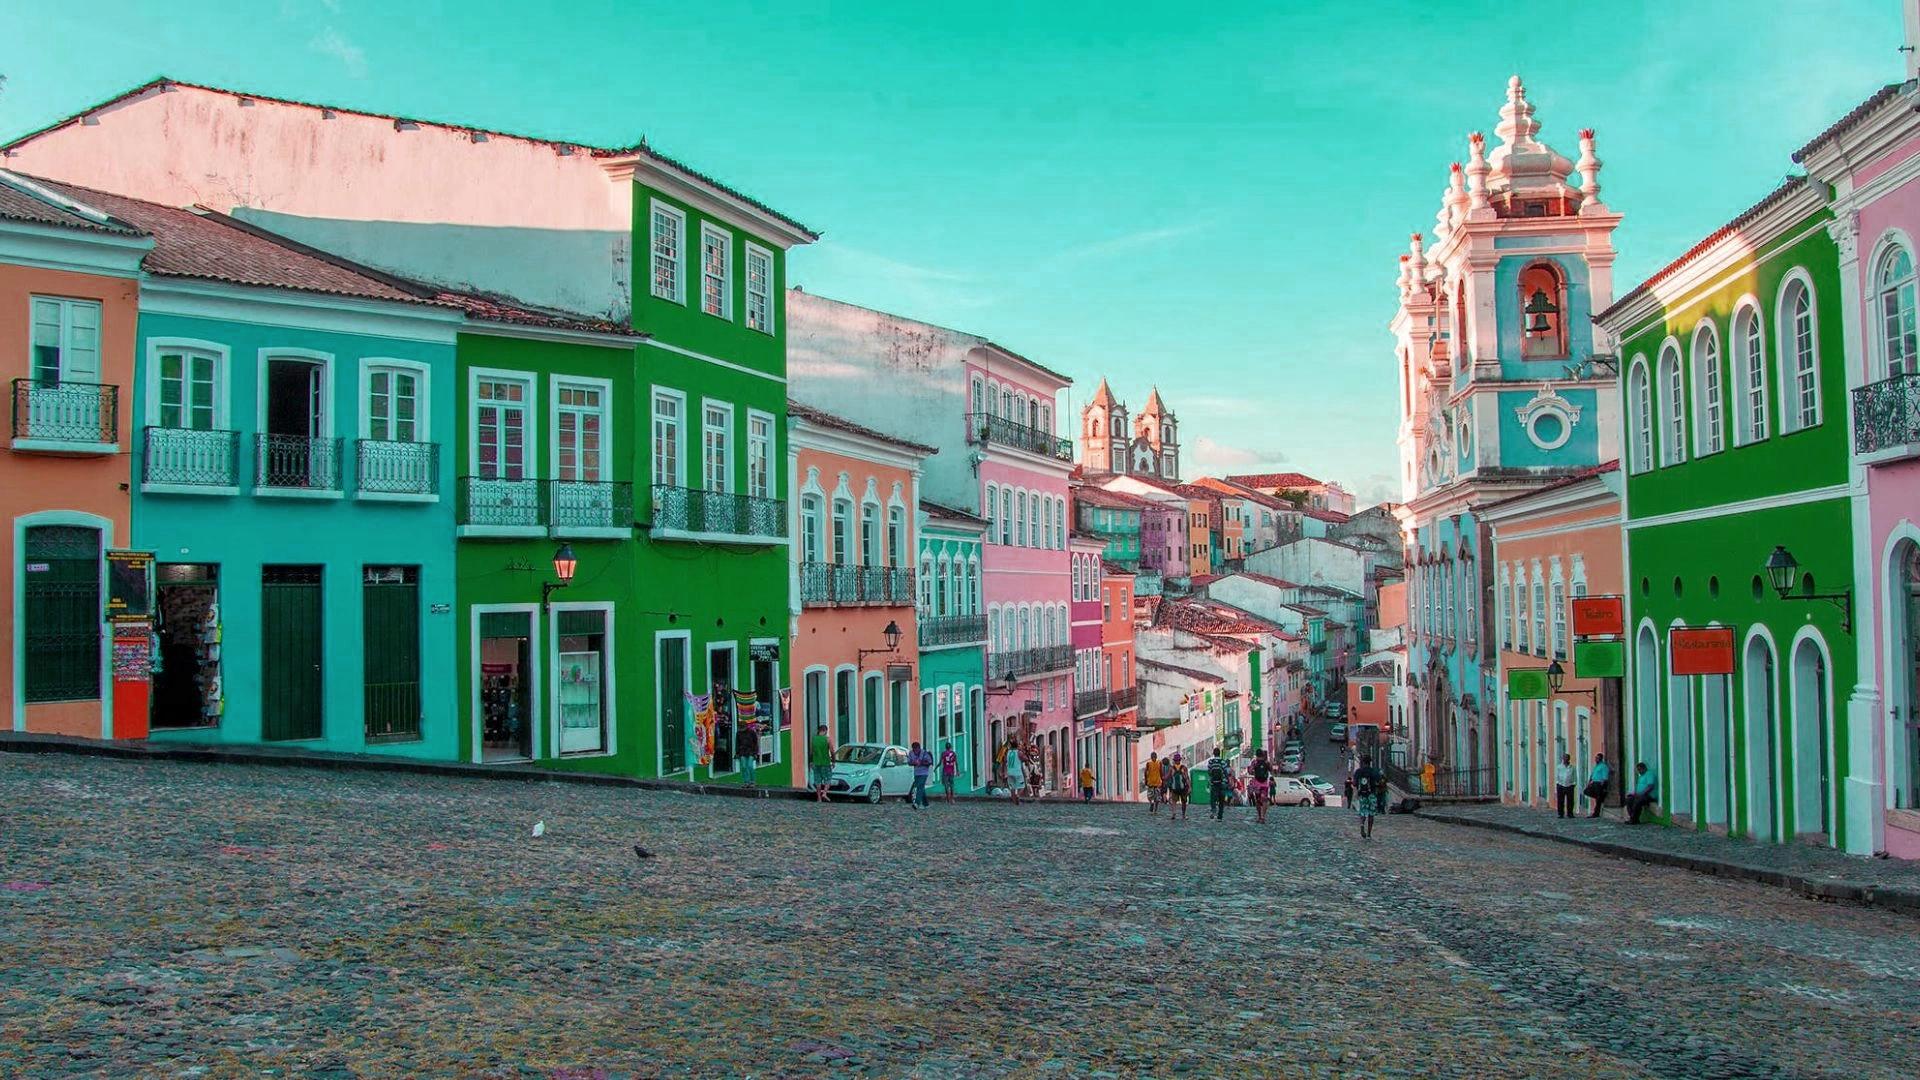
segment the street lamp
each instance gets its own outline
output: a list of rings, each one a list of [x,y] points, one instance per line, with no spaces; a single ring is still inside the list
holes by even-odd
[[[1764,564],[1767,576],[1778,597],[1783,600],[1822,600],[1832,603],[1841,609],[1840,625],[1843,632],[1851,633],[1852,595],[1850,590],[1828,593],[1805,592],[1795,595],[1792,591],[1800,579],[1799,565],[1796,558],[1782,545],[1776,545]]]
[[[1597,709],[1597,692],[1591,689],[1563,691],[1566,674],[1564,666],[1556,659],[1551,661],[1546,671],[1546,675],[1551,693],[1557,696],[1585,694],[1593,700]]]
[[[557,580],[543,583],[542,590],[542,611],[548,610],[551,593],[557,589],[568,587],[573,579],[577,566],[577,560],[570,544],[563,543],[553,556],[553,565]]]
[[[885,648],[857,650],[857,664],[864,663],[864,658],[868,655],[897,652],[902,632],[895,621],[890,620],[883,631],[883,637],[886,643]]]

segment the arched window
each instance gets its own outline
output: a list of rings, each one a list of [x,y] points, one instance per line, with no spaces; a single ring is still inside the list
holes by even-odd
[[[1560,359],[1568,356],[1565,322],[1566,290],[1559,269],[1553,263],[1541,262],[1526,267],[1518,277],[1521,330],[1521,354],[1523,359]]]
[[[932,581],[933,577],[933,562],[930,554],[923,554],[920,560],[918,590],[919,597],[918,608],[923,617],[930,617],[933,613]]]
[[[887,537],[887,566],[892,567],[904,566],[906,540],[905,517],[904,507],[897,504],[889,507],[888,512]]]
[[[1010,419],[1016,418],[1014,393],[1011,388],[1002,388],[1001,395],[1001,404],[1002,410],[1001,415]]]
[[[933,592],[933,616],[942,617],[952,613],[950,585],[951,562],[943,553],[937,567]]]
[[[1757,307],[1747,304],[1736,311],[1732,323],[1733,370],[1735,383],[1737,422],[1735,428],[1735,445],[1746,445],[1765,440],[1768,435],[1769,408],[1762,324]]]
[[[1100,433],[1100,423],[1097,414],[1090,414],[1088,426],[1088,431],[1091,436],[1098,437]]]
[[[979,564],[977,556],[970,556],[966,568],[965,591],[965,614],[976,615],[980,609],[979,582]]]
[[[972,379],[971,386],[970,411],[977,414],[985,411],[984,394],[984,384],[980,377],[976,376]]]
[[[1678,349],[1670,342],[1660,353],[1659,368],[1659,412],[1662,434],[1662,466],[1671,466],[1683,463],[1686,459],[1685,385]]]
[[[813,494],[802,495],[801,505],[802,562],[807,563],[819,563],[823,561],[824,541],[823,505],[821,497]]]
[[[1783,371],[1783,431],[1797,431],[1820,423],[1821,409],[1814,295],[1804,273],[1790,278],[1783,292],[1778,317],[1780,321],[1778,335]]]
[[[1692,360],[1695,382],[1695,455],[1713,454],[1723,449],[1723,430],[1724,408],[1718,337],[1716,329],[1710,321],[1703,321],[1694,333],[1692,345]]]
[[[1876,287],[1881,348],[1880,374],[1889,377],[1920,372],[1920,351],[1916,345],[1916,280],[1912,256],[1904,246],[1896,241],[1883,254],[1876,269]]]
[[[996,504],[998,489],[996,485],[989,483],[986,487],[983,505],[984,512],[983,516],[987,524],[984,536],[985,542],[990,544],[998,542],[995,526],[997,508]]]
[[[1629,409],[1631,440],[1630,449],[1630,466],[1633,472],[1644,472],[1652,466],[1652,413],[1648,371],[1644,357],[1638,357],[1633,364],[1629,377]]]
[[[1052,419],[1051,406],[1043,404],[1040,408],[1039,421],[1039,425],[1042,431],[1052,435],[1053,428]]]
[[[833,504],[832,521],[832,561],[838,564],[846,564],[852,561],[853,553],[852,517],[853,511],[851,499],[836,499]]]
[[[864,500],[861,510],[861,557],[866,566],[882,566],[883,552],[883,539],[880,527],[880,505],[876,502]]]
[[[1014,544],[1027,545],[1027,493],[1023,490],[1016,492],[1014,508]]]
[[[1013,494],[1011,489],[1004,487],[1001,491],[1000,515],[1001,545],[1009,545],[1014,542],[1012,529],[1013,517]]]

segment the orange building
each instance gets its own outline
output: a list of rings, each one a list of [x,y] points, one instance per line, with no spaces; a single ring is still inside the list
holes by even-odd
[[[1139,703],[1134,635],[1134,573],[1114,563],[1103,563],[1100,583],[1103,675],[1109,694],[1109,712],[1101,717],[1095,748],[1099,794],[1107,798],[1132,799],[1143,797],[1137,772],[1141,765],[1138,756]]]
[[[823,723],[835,747],[855,742],[880,742],[905,746],[922,738],[916,686],[919,656],[914,565],[918,548],[916,514],[921,466],[934,449],[868,428],[790,400],[789,417],[793,536],[793,648],[787,669],[794,679],[790,757],[793,783],[805,785],[807,738]]]
[[[116,711],[113,676],[114,641],[106,613],[111,592],[107,552],[126,545],[130,535],[127,457],[141,260],[153,242],[130,224],[81,206],[18,175],[0,171],[0,313],[0,375],[6,382],[10,412],[7,453],[0,455],[0,512],[11,526],[0,530],[0,688],[5,688],[11,730],[102,737],[144,737],[146,730],[145,671]],[[129,623],[129,660],[143,660],[150,640],[144,629]]]

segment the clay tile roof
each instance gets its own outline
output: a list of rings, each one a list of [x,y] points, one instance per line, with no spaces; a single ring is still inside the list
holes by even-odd
[[[157,276],[200,279],[239,285],[278,288],[364,299],[449,306],[423,289],[207,210],[175,208],[75,185],[36,179],[32,180],[67,198],[87,203],[151,235],[156,244],[143,261],[143,269]]]
[[[1322,482],[1301,472],[1274,472],[1251,474],[1230,474],[1225,478],[1230,482],[1246,486],[1260,488],[1303,488],[1320,486]]]
[[[1350,520],[1350,515],[1329,509],[1309,508],[1301,508],[1304,514],[1315,519],[1332,523],[1345,523]]]
[[[1272,576],[1256,572],[1243,570],[1227,576],[1232,577],[1241,577],[1274,587],[1286,589],[1295,589],[1299,587],[1294,583]]]
[[[1815,150],[1838,137],[1871,113],[1880,105],[1900,92],[1908,84],[1896,83],[1882,86],[1860,104],[1848,112],[1790,156],[1794,162],[1800,163]]]
[[[962,510],[929,500],[923,497],[920,501],[921,508],[928,513],[930,519],[951,521],[964,524],[984,526],[988,524],[985,519]]]
[[[1490,510],[1518,502],[1548,492],[1571,486],[1600,475],[1618,471],[1620,461],[1616,458],[1596,465],[1583,468],[1550,483],[1526,492],[1487,504],[1481,509]]]
[[[1072,490],[1075,500],[1094,506],[1105,508],[1133,510],[1143,510],[1156,505],[1126,492],[1115,491],[1091,485],[1082,485]]]
[[[598,317],[528,304],[502,295],[437,288],[432,292],[435,299],[461,308],[473,319],[478,321],[539,328],[603,334],[641,339],[648,336],[622,323]]]
[[[790,416],[825,427],[881,442],[899,448],[926,454],[937,453],[936,448],[907,440],[861,425],[832,413],[788,399],[788,408]]]
[[[1314,617],[1324,617],[1328,614],[1325,610],[1308,605],[1298,604],[1290,604],[1286,606],[1302,614]]]
[[[1222,636],[1236,634],[1270,633],[1279,630],[1278,626],[1249,612],[1215,601],[1185,600],[1169,602],[1163,605],[1161,624],[1202,635]]]
[[[1131,577],[1136,576],[1136,572],[1121,565],[1110,561],[1102,560],[1102,572],[1104,576],[1123,577]]]
[[[1145,670],[1162,671],[1216,684],[1223,684],[1227,681],[1221,676],[1191,668],[1185,667],[1143,657],[1138,660],[1138,667]]]
[[[1204,574],[1192,575],[1189,580],[1189,587],[1195,589],[1203,588],[1215,581],[1219,580],[1222,575]]]
[[[69,200],[34,179],[19,174],[0,171],[0,218],[36,224],[49,225],[130,236],[141,236],[141,230],[79,200]]]
[[[1382,660],[1369,663],[1355,673],[1355,677],[1372,678],[1392,678],[1394,674],[1394,667],[1391,662]]]
[[[1298,509],[1294,504],[1238,483],[1213,477],[1202,477],[1193,481],[1194,485],[1210,488],[1229,496],[1242,499],[1273,509],[1291,511]]]
[[[1591,317],[1596,323],[1604,320],[1638,300],[1655,286],[1677,272],[1699,255],[1727,236],[1734,233],[1773,206],[1801,190],[1808,184],[1808,177],[1793,175],[1767,195],[1731,220],[1702,239],[1678,257],[1658,270],[1603,311]]]

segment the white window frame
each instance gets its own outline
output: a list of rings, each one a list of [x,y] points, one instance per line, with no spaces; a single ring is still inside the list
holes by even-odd
[[[547,666],[547,694],[552,706],[545,719],[552,757],[585,758],[611,757],[618,753],[616,676],[618,665],[617,657],[615,605],[613,601],[588,601],[564,602],[555,600],[548,605],[545,615],[548,647],[553,651]],[[561,751],[562,737],[559,692],[562,670],[558,621],[561,611],[592,611],[603,612],[603,665],[600,688],[603,744],[600,750]]]
[[[481,476],[478,455],[479,412],[483,406],[477,389],[482,382],[520,383],[524,388],[523,400],[520,404],[525,416],[524,449],[524,467],[522,481],[534,481],[541,478],[539,446],[537,396],[539,388],[536,372],[474,368],[469,371],[468,445],[470,449],[469,474],[475,477]],[[499,476],[495,480],[506,480],[511,478]]]
[[[613,382],[609,379],[555,373],[549,377],[549,469],[546,475],[556,479],[560,478],[560,392],[563,388],[591,390],[598,394],[599,432],[600,436],[598,480],[588,481],[577,479],[573,482],[611,483],[616,459],[612,432],[613,410]]]
[[[1770,395],[1767,383],[1769,366],[1766,356],[1766,322],[1756,298],[1749,294],[1735,303],[1729,326],[1728,358],[1736,396],[1734,446],[1739,447],[1765,441],[1771,433]],[[1751,326],[1757,358],[1749,354],[1745,335],[1740,332],[1743,326]]]
[[[651,296],[678,304],[685,304],[686,264],[686,215],[684,211],[653,198],[650,202],[648,261],[647,270]],[[656,260],[660,258],[659,248],[661,240],[660,216],[664,214],[675,222],[675,241],[672,255],[673,277],[672,288],[664,292],[661,288],[656,271]]]
[[[748,240],[745,244],[745,324],[747,328],[773,336],[776,332],[774,298],[777,292],[774,280],[774,257],[769,250]],[[754,289],[754,272],[756,260],[761,260],[765,268],[762,277],[764,285],[762,292],[756,293]],[[765,307],[760,317],[760,325],[756,325],[755,307],[756,299]]]
[[[1629,450],[1629,462],[1631,471],[1637,474],[1649,471],[1652,467],[1653,456],[1652,433],[1653,419],[1652,412],[1651,369],[1645,355],[1636,355],[1630,366],[1628,378]]]
[[[100,384],[104,379],[104,362],[101,341],[104,313],[102,302],[98,300],[39,294],[30,294],[29,301],[27,345],[27,374],[38,385],[51,385],[42,380],[37,370],[35,333],[39,325],[35,310],[41,304],[55,305],[59,340],[55,346],[58,352],[55,363],[54,383],[68,382],[69,353],[75,350],[72,340],[74,333],[74,313],[79,310],[90,310],[93,315],[93,373],[91,379],[76,379],[72,381]]]
[[[747,412],[747,449],[746,470],[747,488],[746,493],[749,497],[769,499],[774,498],[778,488],[774,465],[775,433],[776,425],[774,415],[750,408]],[[754,477],[756,463],[760,465],[763,482],[756,485]],[[756,426],[762,427],[764,432],[756,432]]]
[[[372,440],[371,388],[374,375],[378,373],[403,374],[414,378],[416,387],[415,436],[412,440],[390,439],[383,441],[422,443],[432,442],[430,421],[432,386],[430,365],[414,360],[384,357],[363,357],[359,362],[358,385],[358,439]]]
[[[1725,381],[1721,365],[1723,352],[1717,327],[1711,319],[1703,318],[1696,326],[1690,339],[1691,359],[1694,377],[1694,454],[1698,457],[1719,453],[1725,448]]]
[[[1676,339],[1669,337],[1662,345],[1658,353],[1657,413],[1660,418],[1660,463],[1663,468],[1684,464],[1687,459],[1686,380],[1683,354]]]
[[[684,392],[673,388],[655,385],[650,387],[649,402],[649,430],[648,437],[649,475],[651,486],[686,487],[687,454],[688,398]],[[674,474],[666,479],[661,478],[658,448],[661,419],[659,405],[662,398],[671,399],[676,403],[677,409],[674,431]]]
[[[728,321],[733,319],[732,273],[733,233],[703,220],[700,231],[699,261],[700,281],[700,310],[704,313]],[[708,244],[714,240],[719,240],[722,262],[719,275],[720,297],[719,310],[715,311],[708,305],[707,292],[710,276],[707,263]]]
[[[809,490],[802,493],[799,500],[800,514],[801,551],[800,558],[803,563],[825,563],[827,554],[826,501],[822,493],[816,490]]]
[[[1920,332],[1920,263],[1915,262],[1915,250],[1905,233],[1898,229],[1889,229],[1880,240],[1870,264],[1870,350],[1868,382],[1878,382],[1894,376],[1891,336],[1887,333],[1888,294],[1899,297],[1904,289],[1907,300],[1906,321],[1909,339]],[[1882,281],[1882,268],[1896,252],[1904,254],[1909,262],[1906,278],[1889,284]],[[1920,371],[1920,353],[1908,353],[1902,374]]]
[[[1818,308],[1818,294],[1810,274],[1804,268],[1796,266],[1783,277],[1776,295],[1775,319],[1777,376],[1782,391],[1779,397],[1780,420],[1779,431],[1788,434],[1820,426],[1824,418],[1822,394],[1822,364],[1820,354],[1820,324]],[[1801,416],[1799,372],[1794,366],[1793,343],[1795,336],[1788,325],[1790,314],[1787,301],[1796,286],[1804,288],[1807,297],[1809,361],[1811,380],[1811,419]]]
[[[732,456],[735,409],[733,403],[709,398],[702,398],[702,489],[732,494],[736,489],[734,461]],[[713,480],[712,441],[716,433],[719,437],[720,462],[720,477],[724,486],[716,489],[711,486]],[[716,427],[711,417],[715,411],[724,413],[724,422]]]
[[[148,361],[144,392],[146,403],[145,423],[150,426],[160,426],[161,355],[170,352],[203,354],[214,361],[214,405],[213,430],[232,430],[230,409],[231,383],[230,349],[223,344],[197,339],[168,337],[147,339]]]

